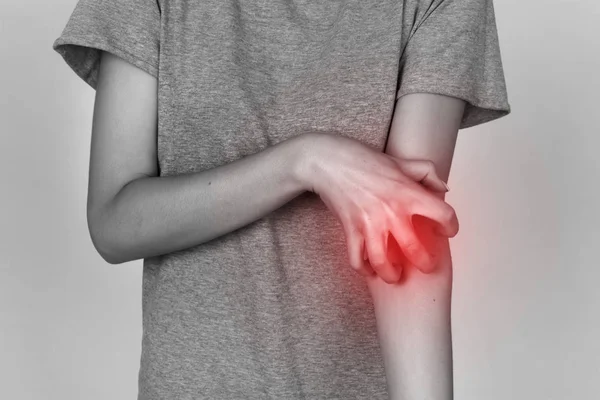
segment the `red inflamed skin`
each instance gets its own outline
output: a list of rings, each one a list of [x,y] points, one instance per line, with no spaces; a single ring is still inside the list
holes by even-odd
[[[437,232],[438,228],[437,223],[421,215],[414,215],[412,218],[412,223],[416,236],[432,261],[428,273],[434,273],[438,267],[439,256],[441,251],[442,240],[447,238]],[[391,232],[389,232],[387,240],[387,255],[388,259],[397,270],[401,277],[397,284],[401,284],[404,280],[402,276],[402,271],[409,267],[415,267],[404,254],[400,246]],[[368,258],[368,254],[365,256]]]

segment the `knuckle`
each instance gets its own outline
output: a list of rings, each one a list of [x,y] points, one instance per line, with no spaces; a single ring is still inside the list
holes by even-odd
[[[361,225],[366,226],[370,224],[372,219],[370,207],[369,205],[365,205],[365,206],[361,208],[357,214],[357,217],[360,221]]]
[[[456,214],[454,208],[448,204],[446,203],[445,202],[444,212],[444,216],[445,220],[449,222],[454,220],[456,218]]]
[[[398,190],[398,194],[394,196],[393,200],[391,201],[392,207],[395,213],[398,214],[402,212],[409,212],[407,211],[413,208],[418,199],[414,195],[412,186],[405,186],[400,190]]]
[[[373,236],[377,235],[377,231],[385,224],[385,211],[382,211],[382,207],[378,206],[378,208],[372,207],[363,216],[362,222],[363,232],[366,233],[366,236]]]
[[[379,254],[374,254],[376,255],[369,256],[369,259],[370,263],[374,268],[379,269],[384,267],[386,262],[386,257]]]
[[[387,205],[382,207],[382,221],[379,227],[380,232],[387,235],[390,230],[396,225],[399,217],[401,208],[394,206]]]
[[[381,279],[385,281],[388,284],[394,284],[398,282],[399,278],[394,276],[382,276]]]
[[[419,252],[420,248],[420,247],[419,243],[413,240],[409,241],[407,241],[404,243],[403,250],[411,254],[415,254]]]
[[[399,208],[397,204],[397,201],[390,201],[388,202],[384,202],[381,207],[382,208],[384,213],[388,219],[390,219],[397,218],[398,211],[397,211]]]
[[[360,262],[351,262],[350,264],[351,268],[355,270],[355,271],[359,271],[363,268],[363,264]]]

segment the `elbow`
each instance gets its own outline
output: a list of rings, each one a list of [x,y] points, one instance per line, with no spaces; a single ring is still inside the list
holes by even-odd
[[[118,247],[118,237],[110,227],[110,225],[106,219],[101,217],[100,218],[94,217],[88,210],[88,218],[87,218],[89,234],[94,247],[103,260],[112,265],[116,265],[124,263],[131,260],[126,259]]]
[[[115,265],[122,264],[128,261],[120,257],[113,252],[110,252],[106,250],[102,250],[98,247],[95,245],[97,251],[104,260],[108,263],[112,265]]]
[[[105,239],[107,236],[99,234],[91,225],[89,229],[91,239],[94,247],[103,260],[110,264],[115,265],[121,264],[127,262],[119,254],[109,240]]]

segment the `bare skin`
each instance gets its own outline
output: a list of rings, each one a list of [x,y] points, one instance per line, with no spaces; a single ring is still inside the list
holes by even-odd
[[[445,191],[445,186],[437,176],[433,163],[426,160],[418,161],[391,157],[358,141],[337,135],[320,135],[312,152],[315,160],[311,165],[312,191],[318,194],[329,209],[342,223],[348,247],[350,266],[362,273],[366,266],[389,284],[399,281],[401,271],[393,266],[385,249],[388,232],[392,232],[403,252],[412,263],[425,272],[429,272],[434,266],[434,261],[414,232],[410,218],[415,214],[423,215],[436,222],[438,231],[446,237],[453,237],[458,231],[458,223],[453,208],[436,196],[418,181],[431,179]],[[363,261],[368,253],[369,263]],[[417,161],[422,168],[415,168]]]
[[[435,269],[429,274],[423,273],[402,256],[393,238],[390,239],[389,257],[395,261],[402,263],[402,277],[397,284],[388,284],[378,276],[365,278],[374,301],[380,344],[384,360],[390,400],[409,400],[422,399],[453,400],[453,378],[451,324],[450,313],[451,309],[452,263],[448,239],[434,234],[422,218],[415,223],[420,238],[428,244],[428,248],[438,253]],[[439,95],[418,93],[406,95],[400,99],[395,112],[387,147],[385,153],[401,158],[427,159],[434,162],[437,173],[444,182],[448,179],[459,127],[465,104],[463,100]],[[445,198],[445,192],[432,193],[441,199]]]
[[[191,247],[232,231],[269,213],[315,185],[308,170],[314,165],[314,146],[318,139],[312,135],[283,142],[264,151],[218,168],[193,174],[163,178],[157,177],[156,152],[157,79],[109,53],[103,53],[94,112],[88,195],[88,224],[93,242],[100,255],[109,263],[116,264]],[[373,224],[367,242],[356,231],[348,235],[351,266],[359,271],[369,268],[382,274],[367,280],[375,301],[378,326],[390,392],[394,398],[423,398],[422,393],[447,396],[451,383],[451,348],[449,327],[450,275],[449,250],[437,266],[447,266],[446,273],[416,274],[412,280],[409,266],[403,266],[401,285],[390,285],[385,282],[397,282],[400,275],[395,276],[386,254],[387,249],[377,230],[380,224]],[[345,141],[343,152],[339,146],[335,153],[348,156],[347,171],[352,171],[357,180],[334,179],[341,192],[352,193],[362,181],[364,211],[347,214],[348,221],[367,220],[378,213],[378,199],[404,199],[412,204],[411,212],[422,213],[437,221],[447,238],[456,234],[458,227],[454,210],[443,201],[443,180],[447,179],[453,147],[446,141],[453,136],[443,99],[425,104],[406,102],[412,94],[399,101],[386,154],[376,152],[357,142]],[[420,246],[410,257],[424,271],[430,271],[433,263]],[[324,198],[348,211],[353,197],[329,197],[323,189]],[[213,204],[219,204],[224,214],[236,215],[236,219],[215,217]],[[362,154],[364,170],[352,167],[352,155]],[[397,231],[411,233],[405,223]],[[388,175],[376,174],[386,165]],[[364,254],[371,255],[369,264],[364,262]],[[414,331],[428,330],[416,338]],[[399,234],[399,241],[404,245],[417,242],[405,242]],[[223,197],[232,200],[222,205]],[[368,180],[359,177],[370,176]]]
[[[108,263],[115,264],[165,254],[195,246],[238,229],[272,212],[305,191],[301,174],[308,142],[306,137],[299,136],[279,143],[260,152],[216,168],[191,174],[163,177],[158,177],[156,137],[157,132],[157,79],[144,71],[109,53],[103,52],[99,74],[93,120],[87,211],[90,234],[97,251]]]
[[[442,182],[435,174],[432,163],[404,160],[400,162],[357,141],[338,137],[307,133],[279,143],[260,152],[212,169],[196,173],[165,177],[157,177],[156,131],[157,127],[157,79],[109,53],[102,53],[93,119],[88,196],[88,223],[92,240],[101,256],[109,263],[116,264],[168,253],[198,245],[235,230],[265,216],[313,186],[315,174],[310,173],[311,166],[324,164],[315,158],[317,148],[341,155],[336,166],[327,170],[351,171],[353,178],[371,177],[365,185],[385,191],[386,197],[401,197],[423,208],[427,205],[427,213],[451,233],[456,229],[451,207],[431,194],[409,176],[414,176],[430,187],[445,190]],[[332,197],[336,203],[349,204],[358,181],[329,176],[343,195]],[[372,210],[380,209],[374,197],[363,192],[361,207],[351,210],[358,212],[368,204]],[[387,183],[392,175],[399,181],[395,191]],[[359,248],[355,243],[352,248],[357,259],[362,259]],[[365,162],[353,168],[357,156]],[[386,259],[381,247],[379,258]],[[336,146],[334,151],[328,151],[329,146]],[[394,278],[383,275],[387,282]],[[366,219],[363,211],[359,217]]]

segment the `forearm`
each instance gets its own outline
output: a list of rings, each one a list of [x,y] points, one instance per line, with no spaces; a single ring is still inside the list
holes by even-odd
[[[453,372],[451,322],[452,263],[448,238],[436,237],[437,262],[434,272],[426,275],[407,262],[403,264],[401,281],[396,284],[388,284],[377,275],[366,280],[373,299],[380,345],[384,362],[390,400],[453,400]],[[419,224],[419,238],[428,233],[430,238],[434,235]],[[447,170],[439,172],[441,180],[447,181]],[[434,193],[444,200],[445,193]]]
[[[389,395],[391,400],[413,400],[417,399],[448,400],[452,399],[453,389],[451,328],[450,312],[451,308],[452,270],[448,240],[444,239],[438,265],[436,271],[430,274],[423,274],[413,266],[405,265],[403,269],[400,284],[389,285],[377,276],[367,279],[374,302],[380,345],[384,361]]]
[[[380,345],[384,362],[390,400],[415,400],[419,399],[448,400],[453,399],[453,385],[451,321],[452,262],[448,238],[438,237],[438,262],[433,273],[425,274],[409,263],[404,263],[400,283],[391,285],[386,283],[379,277],[367,278],[367,283],[373,299]],[[444,193],[436,193],[437,197],[444,198]],[[442,180],[447,179],[442,172]]]
[[[367,278],[367,283],[373,299],[381,350],[383,356],[390,400],[453,400],[453,372],[451,322],[452,263],[448,238],[436,237],[437,264],[433,273],[425,274],[407,262],[403,263],[401,282],[392,285],[388,284],[379,277]],[[449,163],[441,163],[438,158],[435,169],[442,180],[447,181],[449,170]],[[433,234],[421,225],[417,225],[419,238],[427,234],[431,238]],[[401,152],[391,150],[394,156],[407,158],[411,150]],[[432,193],[436,196],[445,199],[445,193]],[[415,152],[414,158],[429,158]]]
[[[302,135],[279,143],[260,152],[212,169],[195,173],[165,177],[148,177],[135,180],[126,185],[101,212],[101,232],[96,239],[96,246],[107,261],[114,264],[165,254],[201,244],[250,224],[277,209],[306,190],[304,183],[300,178],[306,140]]]
[[[413,400],[417,399],[448,400],[453,399],[453,375],[451,322],[452,263],[448,238],[437,237],[435,241],[438,254],[437,268],[430,274],[424,274],[412,265],[404,262],[401,281],[391,286],[377,276],[368,280],[368,287],[373,297],[381,349],[383,355],[390,400]],[[431,160],[435,165],[437,174],[444,182],[448,179],[459,127],[466,102],[460,99],[438,95],[418,93],[404,96],[399,101],[394,114],[388,143],[385,152],[395,157]],[[418,234],[432,236],[431,232],[417,224]],[[445,193],[431,192],[436,196],[445,199]]]

